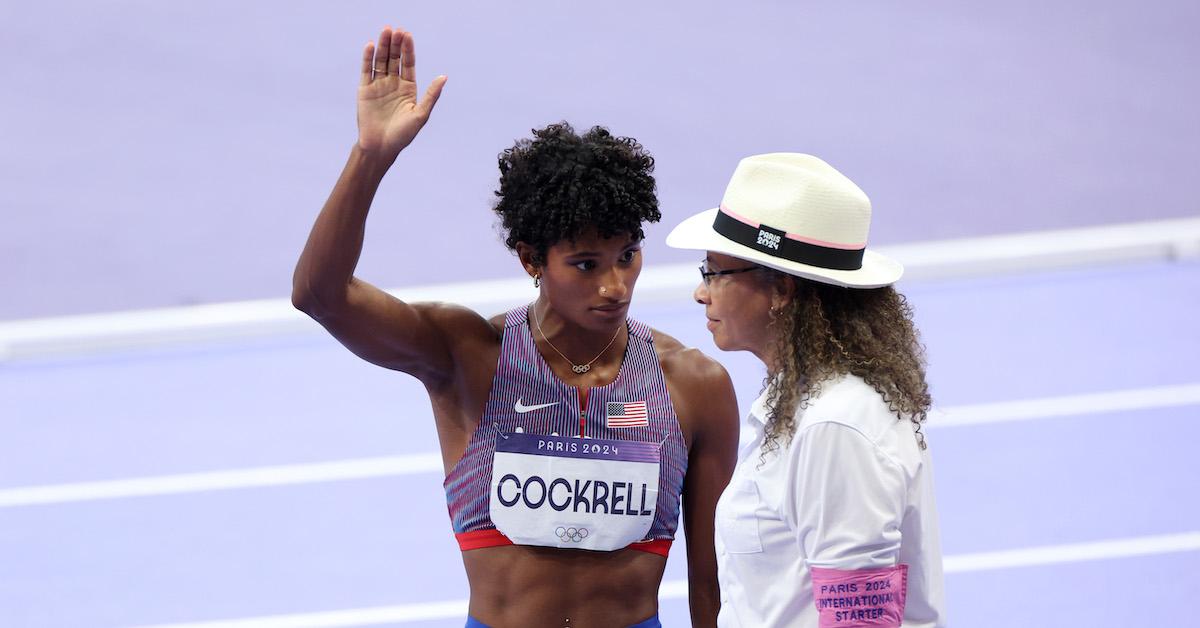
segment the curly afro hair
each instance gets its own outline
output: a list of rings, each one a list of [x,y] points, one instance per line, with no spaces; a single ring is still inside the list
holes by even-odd
[[[595,126],[581,136],[566,121],[533,130],[533,139],[522,139],[499,155],[500,181],[494,210],[500,218],[506,245],[513,251],[519,241],[535,248],[537,262],[544,262],[547,249],[562,240],[572,241],[593,227],[605,238],[628,233],[636,240],[644,239],[642,223],[661,220],[653,174],[654,160],[634,138],[613,136],[606,128]]]

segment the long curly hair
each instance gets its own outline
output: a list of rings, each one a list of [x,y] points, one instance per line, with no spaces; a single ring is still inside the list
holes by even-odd
[[[921,428],[932,404],[926,380],[924,350],[912,318],[912,310],[905,297],[890,286],[871,289],[848,288],[807,280],[767,268],[764,273],[766,281],[781,287],[782,282],[792,282],[792,298],[780,310],[773,310],[769,328],[774,345],[774,364],[769,366],[764,384],[767,394],[766,434],[762,450],[763,455],[780,447],[780,440],[791,441],[796,429],[795,412],[820,395],[824,383],[842,375],[851,374],[859,377],[878,392],[898,419],[912,421],[921,449],[927,448]]]
[[[493,209],[500,219],[506,246],[513,251],[519,241],[534,247],[538,261],[544,260],[548,248],[561,240],[573,240],[587,229],[596,228],[602,238],[627,233],[636,241],[644,238],[642,223],[661,220],[653,173],[655,160],[634,138],[613,136],[606,128],[596,126],[580,136],[566,121],[533,130],[533,139],[522,139],[499,155],[500,185],[494,193],[498,200]]]

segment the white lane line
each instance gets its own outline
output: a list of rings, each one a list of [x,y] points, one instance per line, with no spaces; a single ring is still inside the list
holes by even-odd
[[[1164,386],[1026,400],[955,406],[933,411],[929,421],[930,427],[934,429],[967,425],[1096,414],[1123,411],[1184,406],[1200,404],[1200,383],[1169,386]]]
[[[122,498],[166,495],[232,489],[277,486],[427,473],[442,471],[442,459],[439,453],[419,453],[397,456],[254,468],[90,482],[22,487],[0,490],[0,507],[7,507]]]
[[[1142,556],[1193,551],[1200,551],[1200,532],[1185,533],[1109,540],[1096,542],[1046,546],[950,556],[944,558],[945,573],[959,573]],[[430,620],[465,619],[468,602],[463,600],[353,609],[324,612],[266,616],[205,622],[148,625],[141,628],[339,628]],[[687,598],[687,582],[682,579],[662,582],[659,594],[660,600]]]
[[[1122,558],[1191,551],[1200,551],[1200,532],[1185,533],[1109,540],[1094,542],[1036,547],[1010,550],[965,554],[944,557],[944,568],[947,573],[959,573],[1077,562],[1102,559]]]
[[[315,463],[251,468],[103,481],[31,486],[0,489],[0,508],[122,498],[157,496],[210,491],[277,486],[443,472],[440,453],[428,452],[415,454]],[[1019,421],[1123,411],[1193,405],[1200,405],[1200,383],[1007,402],[956,406],[934,411],[929,423],[931,429],[966,426],[998,422]]]
[[[1200,256],[1200,218],[1185,218],[891,245],[879,249],[905,264],[905,283],[950,277],[967,277],[1131,261],[1189,259]],[[0,362],[44,357],[85,355],[128,349],[261,337],[299,332],[318,333],[319,327],[294,310],[287,298],[258,300],[0,322]],[[489,315],[529,301],[535,294],[527,277],[411,286],[389,291],[408,301],[453,301]],[[638,282],[638,303],[688,299],[696,283],[694,263],[647,266]]]

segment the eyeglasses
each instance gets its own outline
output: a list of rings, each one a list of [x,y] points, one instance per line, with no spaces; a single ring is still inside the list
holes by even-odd
[[[765,267],[759,266],[754,266],[737,269],[714,271],[708,270],[705,264],[699,265],[699,271],[705,286],[710,286],[711,277],[724,275],[728,275],[760,270]]]

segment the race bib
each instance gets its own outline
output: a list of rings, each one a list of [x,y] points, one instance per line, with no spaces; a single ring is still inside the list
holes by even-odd
[[[616,550],[643,539],[653,523],[658,493],[660,449],[658,444],[632,441],[591,439],[515,433],[497,436],[491,484],[490,516],[499,531],[517,544],[605,551]]]

